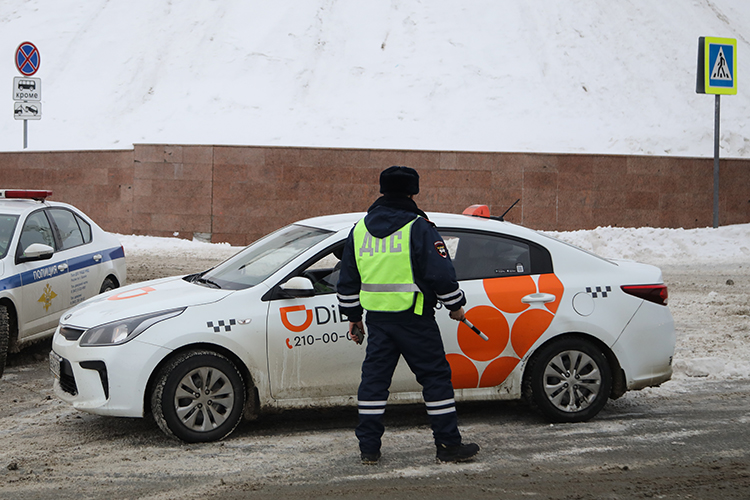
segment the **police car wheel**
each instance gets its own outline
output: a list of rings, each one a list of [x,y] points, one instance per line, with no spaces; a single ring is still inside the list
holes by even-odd
[[[227,436],[236,428],[242,417],[245,401],[245,383],[237,367],[223,355],[208,350],[196,350],[182,353],[171,360],[161,369],[156,378],[151,400],[152,413],[157,424],[166,434],[187,442],[207,442],[219,440]]]
[[[580,422],[589,420],[599,413],[608,400],[612,385],[611,371],[605,355],[589,341],[576,337],[570,337],[553,342],[539,350],[530,361],[527,371],[528,375],[526,387],[530,389],[532,401],[547,419],[554,422]]]
[[[0,305],[0,378],[2,376],[6,362],[10,338],[10,321],[8,312],[6,306]]]
[[[100,291],[99,293],[103,293],[116,289],[117,287],[116,283],[110,278],[108,276],[103,282],[101,286]]]

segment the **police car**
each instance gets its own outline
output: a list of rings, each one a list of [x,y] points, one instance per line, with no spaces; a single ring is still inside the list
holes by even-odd
[[[53,333],[63,312],[101,292],[111,290],[125,283],[126,269],[123,249],[117,238],[105,232],[79,210],[67,204],[45,201],[53,192],[45,190],[32,190],[2,189],[0,193],[0,377],[3,371],[8,351],[14,351],[23,344],[49,336]]]
[[[79,410],[104,415],[142,418],[150,413],[165,434],[190,442],[212,441],[228,436],[243,418],[271,409],[355,404],[364,348],[349,339],[347,319],[338,312],[336,290],[340,254],[349,231],[364,214],[346,214],[305,219],[264,237],[221,264],[203,273],[139,283],[91,299],[65,314],[54,337],[50,361],[56,394]],[[537,232],[490,217],[486,207],[471,207],[470,215],[428,213],[440,231],[467,299],[466,317],[484,338],[465,324],[450,320],[446,308],[436,310],[458,400],[527,398],[551,421],[574,422],[593,418],[610,398],[618,398],[627,391],[658,385],[670,378],[676,336],[660,269],[649,265],[604,259]],[[391,387],[391,403],[421,402],[421,390],[407,366],[398,366]]]

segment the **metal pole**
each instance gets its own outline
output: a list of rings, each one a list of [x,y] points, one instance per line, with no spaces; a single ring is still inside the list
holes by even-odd
[[[714,169],[713,173],[714,185],[713,208],[713,228],[718,228],[719,224],[719,154],[720,132],[720,94],[715,94],[715,122],[714,145]]]
[[[23,120],[23,148],[26,149],[28,144],[27,135],[28,137],[28,128],[27,123],[28,125],[28,120]]]

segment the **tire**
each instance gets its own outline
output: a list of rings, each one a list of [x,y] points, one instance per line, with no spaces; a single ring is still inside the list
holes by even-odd
[[[157,375],[151,397],[151,406],[154,419],[157,424],[167,435],[189,443],[217,441],[224,438],[230,434],[239,423],[243,414],[246,394],[245,383],[235,364],[223,355],[208,350],[196,350],[182,353],[167,363]]]
[[[117,285],[113,279],[109,277],[107,277],[103,282],[100,289],[99,294],[104,293],[113,290],[117,288]]]
[[[6,363],[10,339],[10,320],[8,311],[6,306],[0,305],[0,377],[2,377]]]
[[[524,384],[530,391],[531,400],[546,418],[554,422],[580,422],[589,420],[598,414],[608,401],[612,385],[611,369],[604,354],[592,343],[580,338],[571,337],[555,341],[542,348],[532,359],[527,369],[528,377]]]

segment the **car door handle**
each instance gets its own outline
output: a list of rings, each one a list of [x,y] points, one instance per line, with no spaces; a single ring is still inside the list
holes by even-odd
[[[551,294],[545,293],[535,293],[523,297],[521,302],[526,304],[541,303],[547,303],[552,302],[556,300],[556,296]]]
[[[96,254],[93,256],[93,260],[97,262],[101,261],[102,259],[102,255],[100,254]]]
[[[68,271],[68,265],[64,263],[60,264],[57,267],[60,272],[65,272],[67,269]]]

